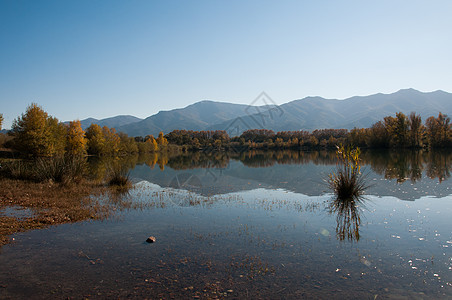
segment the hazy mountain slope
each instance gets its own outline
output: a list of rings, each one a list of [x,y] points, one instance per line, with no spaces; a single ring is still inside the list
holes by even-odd
[[[201,101],[183,108],[169,111],[162,111],[139,122],[123,126],[117,129],[133,136],[144,136],[150,134],[156,136],[161,131],[167,133],[175,129],[198,130],[204,130],[213,124],[225,121],[239,116],[246,115],[245,110],[248,106],[247,105],[208,101]]]
[[[406,89],[390,94],[376,94],[368,96],[357,96],[342,100],[326,99],[319,97],[308,97],[283,104],[277,107],[265,106],[254,107],[247,105],[208,101],[201,101],[183,108],[160,112],[143,120],[130,116],[119,116],[102,120],[90,119],[82,120],[82,127],[85,128],[94,122],[102,126],[114,127],[118,130],[126,133],[131,136],[145,136],[149,134],[156,136],[161,131],[167,133],[175,129],[198,130],[226,130],[231,136],[249,129],[262,128],[271,129],[275,131],[300,130],[310,130],[326,128],[340,128],[351,129],[355,127],[368,127],[387,116],[393,116],[400,111],[408,115],[413,111],[421,115],[424,122],[429,116],[437,116],[439,112],[452,116],[452,94],[442,91],[425,93],[412,89]]]
[[[266,113],[250,115],[240,118],[241,123],[245,124],[243,129],[256,128],[264,128],[276,131],[299,130],[310,130],[326,128],[340,128],[351,129],[355,127],[368,127],[387,116],[392,116],[401,111],[407,115],[414,111],[422,116],[423,122],[430,116],[437,116],[441,112],[452,116],[452,94],[440,91],[424,93],[411,89],[407,89],[391,94],[377,94],[368,96],[354,97],[343,100],[335,100],[318,97],[309,97],[284,104],[279,106],[283,113]],[[228,121],[210,126],[211,129],[229,128],[232,121]]]
[[[355,97],[347,99],[343,109],[348,110],[348,121],[337,125],[336,128],[368,127],[377,121],[389,115],[394,116],[396,112],[400,111],[408,115],[412,112],[419,113],[424,121],[431,116],[437,116],[439,112],[447,114],[452,114],[452,94],[441,91],[437,91],[428,93],[423,93],[410,88],[405,90],[401,90],[395,93],[386,95],[378,94],[365,97]]]
[[[106,126],[110,128],[117,128],[124,125],[133,123],[141,121],[142,119],[133,116],[127,115],[119,115],[121,116],[117,116],[103,119],[100,120],[92,118],[88,118],[80,121],[81,123],[82,128],[85,129],[89,127],[92,123],[97,124],[102,127]]]

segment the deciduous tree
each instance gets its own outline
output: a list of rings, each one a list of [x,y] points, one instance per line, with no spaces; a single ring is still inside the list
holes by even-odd
[[[54,155],[52,141],[52,132],[49,123],[50,123],[48,114],[39,106],[35,103],[32,103],[21,116],[13,121],[12,128],[12,134],[14,138],[14,147],[21,152],[34,156],[49,156]]]
[[[70,122],[67,128],[67,137],[66,150],[68,154],[75,155],[82,155],[86,154],[87,139],[85,137],[85,133],[81,126],[80,120],[76,120]]]
[[[111,128],[111,129],[106,126],[105,125],[102,129],[105,141],[105,154],[109,155],[114,156],[118,154],[120,149],[120,139],[116,132],[114,128]]]
[[[87,128],[86,133],[86,137],[88,141],[87,143],[88,149],[87,149],[89,154],[101,156],[104,152],[104,149],[106,145],[104,135],[100,126],[96,124],[92,124]]]
[[[420,116],[421,115],[416,115],[416,113],[412,112],[409,117],[409,138],[410,142],[409,143],[411,147],[421,147],[422,145],[422,133],[423,129],[422,120]]]
[[[168,144],[168,142],[166,138],[164,137],[163,132],[160,132],[158,137],[157,140],[156,139],[158,145],[163,146],[167,146]]]

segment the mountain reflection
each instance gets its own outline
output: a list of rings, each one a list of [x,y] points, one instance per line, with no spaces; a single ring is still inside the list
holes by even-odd
[[[362,164],[370,166],[373,171],[387,179],[395,179],[399,184],[409,180],[414,183],[421,180],[423,171],[425,171],[428,177],[432,179],[437,179],[441,182],[449,178],[452,161],[452,153],[448,151],[426,151],[419,150],[415,151],[365,151],[362,155]],[[198,152],[190,154],[186,154],[172,158],[167,162],[170,167],[177,170],[201,168],[226,168],[231,160],[240,161],[243,165],[253,168],[260,168],[288,164],[303,164],[312,163],[315,165],[334,165],[336,161],[335,151],[317,151],[305,152],[286,150],[279,151],[250,151],[239,153],[216,152],[212,153]]]
[[[250,151],[238,153],[234,152],[197,152],[174,156],[156,154],[128,156],[117,159],[113,162],[122,164],[129,169],[131,177],[136,181],[146,180],[160,186],[187,190],[204,195],[224,194],[258,188],[273,189],[282,189],[311,196],[323,195],[328,192],[325,180],[336,164],[336,152],[320,151],[304,152],[286,150],[282,151]],[[381,196],[392,196],[405,200],[414,200],[427,195],[437,197],[449,196],[451,192],[447,184],[441,184],[449,178],[452,161],[452,153],[445,151],[364,151],[361,156],[364,173],[368,173],[368,179],[371,186],[366,194]],[[93,158],[90,162],[90,173],[95,178],[103,178],[112,160],[105,158]]]

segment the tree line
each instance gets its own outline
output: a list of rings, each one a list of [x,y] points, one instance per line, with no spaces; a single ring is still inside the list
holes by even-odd
[[[67,124],[61,122],[56,118],[51,116],[35,103],[32,103],[26,110],[26,112],[13,121],[12,128],[8,134],[12,137],[5,145],[7,147],[17,151],[27,156],[38,157],[47,157],[63,155],[79,155],[114,156],[137,153],[150,153],[165,150],[167,150],[168,142],[161,131],[157,139],[150,135],[143,138],[133,138],[124,133],[117,133],[114,128],[102,127],[96,124],[92,124],[84,131],[79,120],[72,121]],[[0,128],[3,119],[0,115]]]
[[[431,116],[423,124],[420,116],[413,112],[408,116],[400,112],[393,116],[387,116],[382,120],[375,123],[369,128],[355,128],[351,130],[343,129],[322,129],[311,131],[282,131],[276,133],[272,130],[264,129],[251,129],[244,132],[239,137],[230,137],[224,130],[209,131],[175,130],[165,136],[169,143],[184,146],[188,149],[196,150],[203,149],[245,150],[250,149],[321,149],[336,148],[338,144],[358,146],[364,148],[444,148],[452,146],[452,127],[448,116],[441,113],[436,117]]]
[[[430,117],[423,123],[419,115],[412,113],[408,116],[400,112],[393,116],[387,116],[382,120],[375,123],[369,128],[339,129],[320,129],[312,131],[286,131],[276,132],[266,129],[250,129],[235,137],[230,137],[226,131],[222,130],[208,131],[174,130],[165,135],[161,131],[156,139],[151,134],[144,137],[129,137],[126,133],[116,132],[114,128],[102,127],[96,124],[91,124],[86,131],[82,129],[80,121],[76,120],[66,124],[51,116],[38,105],[34,103],[27,108],[25,113],[14,120],[6,146],[26,155],[35,157],[60,155],[64,154],[77,155],[118,156],[134,153],[151,153],[159,151],[167,151],[169,145],[176,145],[185,150],[250,150],[283,149],[305,150],[314,149],[334,149],[338,144],[358,146],[362,148],[447,148],[452,146],[452,125],[448,116],[439,112],[438,117]],[[4,118],[0,113],[0,130]]]

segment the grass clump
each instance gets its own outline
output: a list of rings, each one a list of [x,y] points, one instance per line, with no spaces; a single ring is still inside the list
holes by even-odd
[[[345,147],[341,145],[337,147],[336,153],[338,160],[336,173],[329,174],[328,182],[335,195],[335,197],[329,205],[330,213],[336,214],[337,223],[336,232],[337,236],[341,241],[345,239],[360,241],[359,227],[361,222],[360,215],[360,211],[363,205],[363,195],[367,187],[363,176],[361,172],[360,159],[360,149],[349,146]]]
[[[5,178],[17,179],[22,180],[30,180],[34,177],[34,173],[30,162],[22,160],[9,160],[7,161],[0,162],[0,175]]]
[[[79,183],[82,179],[85,173],[86,167],[86,159],[81,156],[73,156],[67,155],[65,156],[60,156],[49,158],[40,158],[36,160],[35,169],[35,176],[38,181],[51,181],[59,183],[67,184],[72,183]]]
[[[338,165],[337,172],[329,174],[328,181],[330,187],[339,200],[358,200],[363,195],[366,188],[363,176],[360,171],[361,167],[360,162],[360,148],[353,148],[349,146],[345,147],[341,145],[337,147],[336,153],[338,160]]]
[[[60,156],[44,158],[37,158],[33,160],[12,160],[1,163],[0,167],[1,175],[6,178],[22,180],[27,180],[37,182],[51,181],[57,183],[67,184],[74,183],[80,183],[86,171],[86,158],[82,156]]]
[[[132,185],[129,175],[128,169],[118,164],[114,164],[109,167],[109,169],[107,177],[107,183],[109,186],[116,187],[122,189],[129,189]]]

